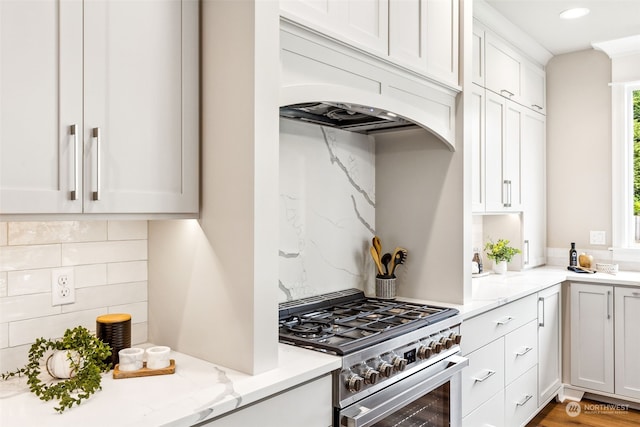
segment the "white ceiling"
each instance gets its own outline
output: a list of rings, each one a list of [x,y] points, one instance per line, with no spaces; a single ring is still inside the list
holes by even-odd
[[[640,0],[486,0],[486,2],[514,24],[534,39],[554,55],[592,48],[590,43],[607,41],[631,36],[640,35]],[[590,14],[582,18],[574,20],[564,20],[559,18],[559,13],[573,7],[586,7],[590,9]]]

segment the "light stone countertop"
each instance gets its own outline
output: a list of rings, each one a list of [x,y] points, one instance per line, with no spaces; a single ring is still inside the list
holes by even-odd
[[[42,401],[29,391],[24,378],[18,380],[0,381],[0,427],[77,426],[133,426],[137,427],[178,426],[190,426],[204,420],[212,419],[233,410],[329,373],[341,367],[341,358],[284,344],[279,344],[279,367],[258,375],[249,375],[222,367],[172,350],[170,357],[175,360],[176,370],[175,374],[113,380],[111,372],[103,375],[101,390],[79,405],[58,414],[54,409],[55,403]]]
[[[28,390],[25,379],[0,382],[0,426],[16,426],[27,427],[44,425],[48,427],[85,425],[94,427],[107,426],[190,426],[201,421],[214,418],[246,405],[329,373],[341,367],[341,358],[284,344],[279,344],[279,368],[253,376],[234,371],[172,350],[171,356],[176,362],[176,374],[114,380],[110,373],[103,376],[102,385],[103,389],[78,406],[59,414],[53,410],[54,403],[41,401]],[[567,280],[625,286],[640,286],[640,272],[620,272],[616,275],[602,273],[590,274],[574,273],[559,267],[543,267],[520,272],[509,272],[505,275],[491,275],[472,279],[472,300],[462,305],[448,304],[436,301],[419,301],[425,303],[458,308],[464,320]]]

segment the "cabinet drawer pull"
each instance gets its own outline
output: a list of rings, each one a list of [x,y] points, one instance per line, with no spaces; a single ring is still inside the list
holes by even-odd
[[[607,291],[607,319],[609,319],[611,318],[610,307],[611,291]]]
[[[539,110],[541,110],[544,108],[541,106],[536,104],[532,104],[531,107]]]
[[[498,320],[495,322],[499,325],[505,325],[514,320],[514,317],[508,316],[500,320]]]
[[[474,382],[483,382],[492,376],[496,373],[496,371],[488,369],[486,370],[487,372],[481,377],[473,377]]]
[[[501,95],[503,95],[504,96],[505,94],[510,98],[514,96],[514,93],[511,92],[507,90],[503,89],[501,90],[500,91]]]
[[[516,402],[516,405],[519,406],[523,406],[534,396],[532,395],[527,395],[520,401]]]
[[[96,142],[96,187],[92,194],[92,200],[96,201],[100,200],[100,180],[101,168],[100,161],[101,157],[100,154],[101,144],[100,129],[101,128],[97,127],[92,129],[92,138],[95,138]]]
[[[516,357],[523,356],[532,350],[533,350],[533,347],[529,347],[525,346],[523,350],[520,351],[515,353]]]
[[[506,207],[511,207],[512,200],[511,193],[512,188],[511,185],[511,180],[504,180],[503,183],[503,206]]]
[[[538,298],[539,308],[541,305],[542,309],[542,314],[539,318],[538,326],[540,327],[544,327],[545,325],[545,300],[542,296]]]
[[[73,138],[73,153],[74,151],[73,160],[74,164],[73,165],[74,176],[73,189],[70,193],[70,200],[74,201],[78,200],[78,195],[79,171],[78,167],[79,164],[78,159],[79,151],[78,146],[77,127],[76,123],[70,126],[69,131]]]

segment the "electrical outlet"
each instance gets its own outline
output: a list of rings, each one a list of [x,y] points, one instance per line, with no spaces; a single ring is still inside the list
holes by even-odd
[[[51,284],[52,300],[52,306],[75,303],[75,293],[74,272],[73,268],[58,268],[52,270]]]
[[[595,245],[605,245],[606,243],[606,232],[604,231],[590,231],[590,244]]]

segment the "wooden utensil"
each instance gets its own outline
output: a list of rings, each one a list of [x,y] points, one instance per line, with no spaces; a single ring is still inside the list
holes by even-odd
[[[370,252],[378,271],[379,276],[380,275],[384,275],[383,271],[380,258],[378,253],[374,246],[370,247]]]
[[[379,259],[381,259],[382,253],[382,247],[380,238],[377,235],[372,238],[372,244],[376,251]]]

